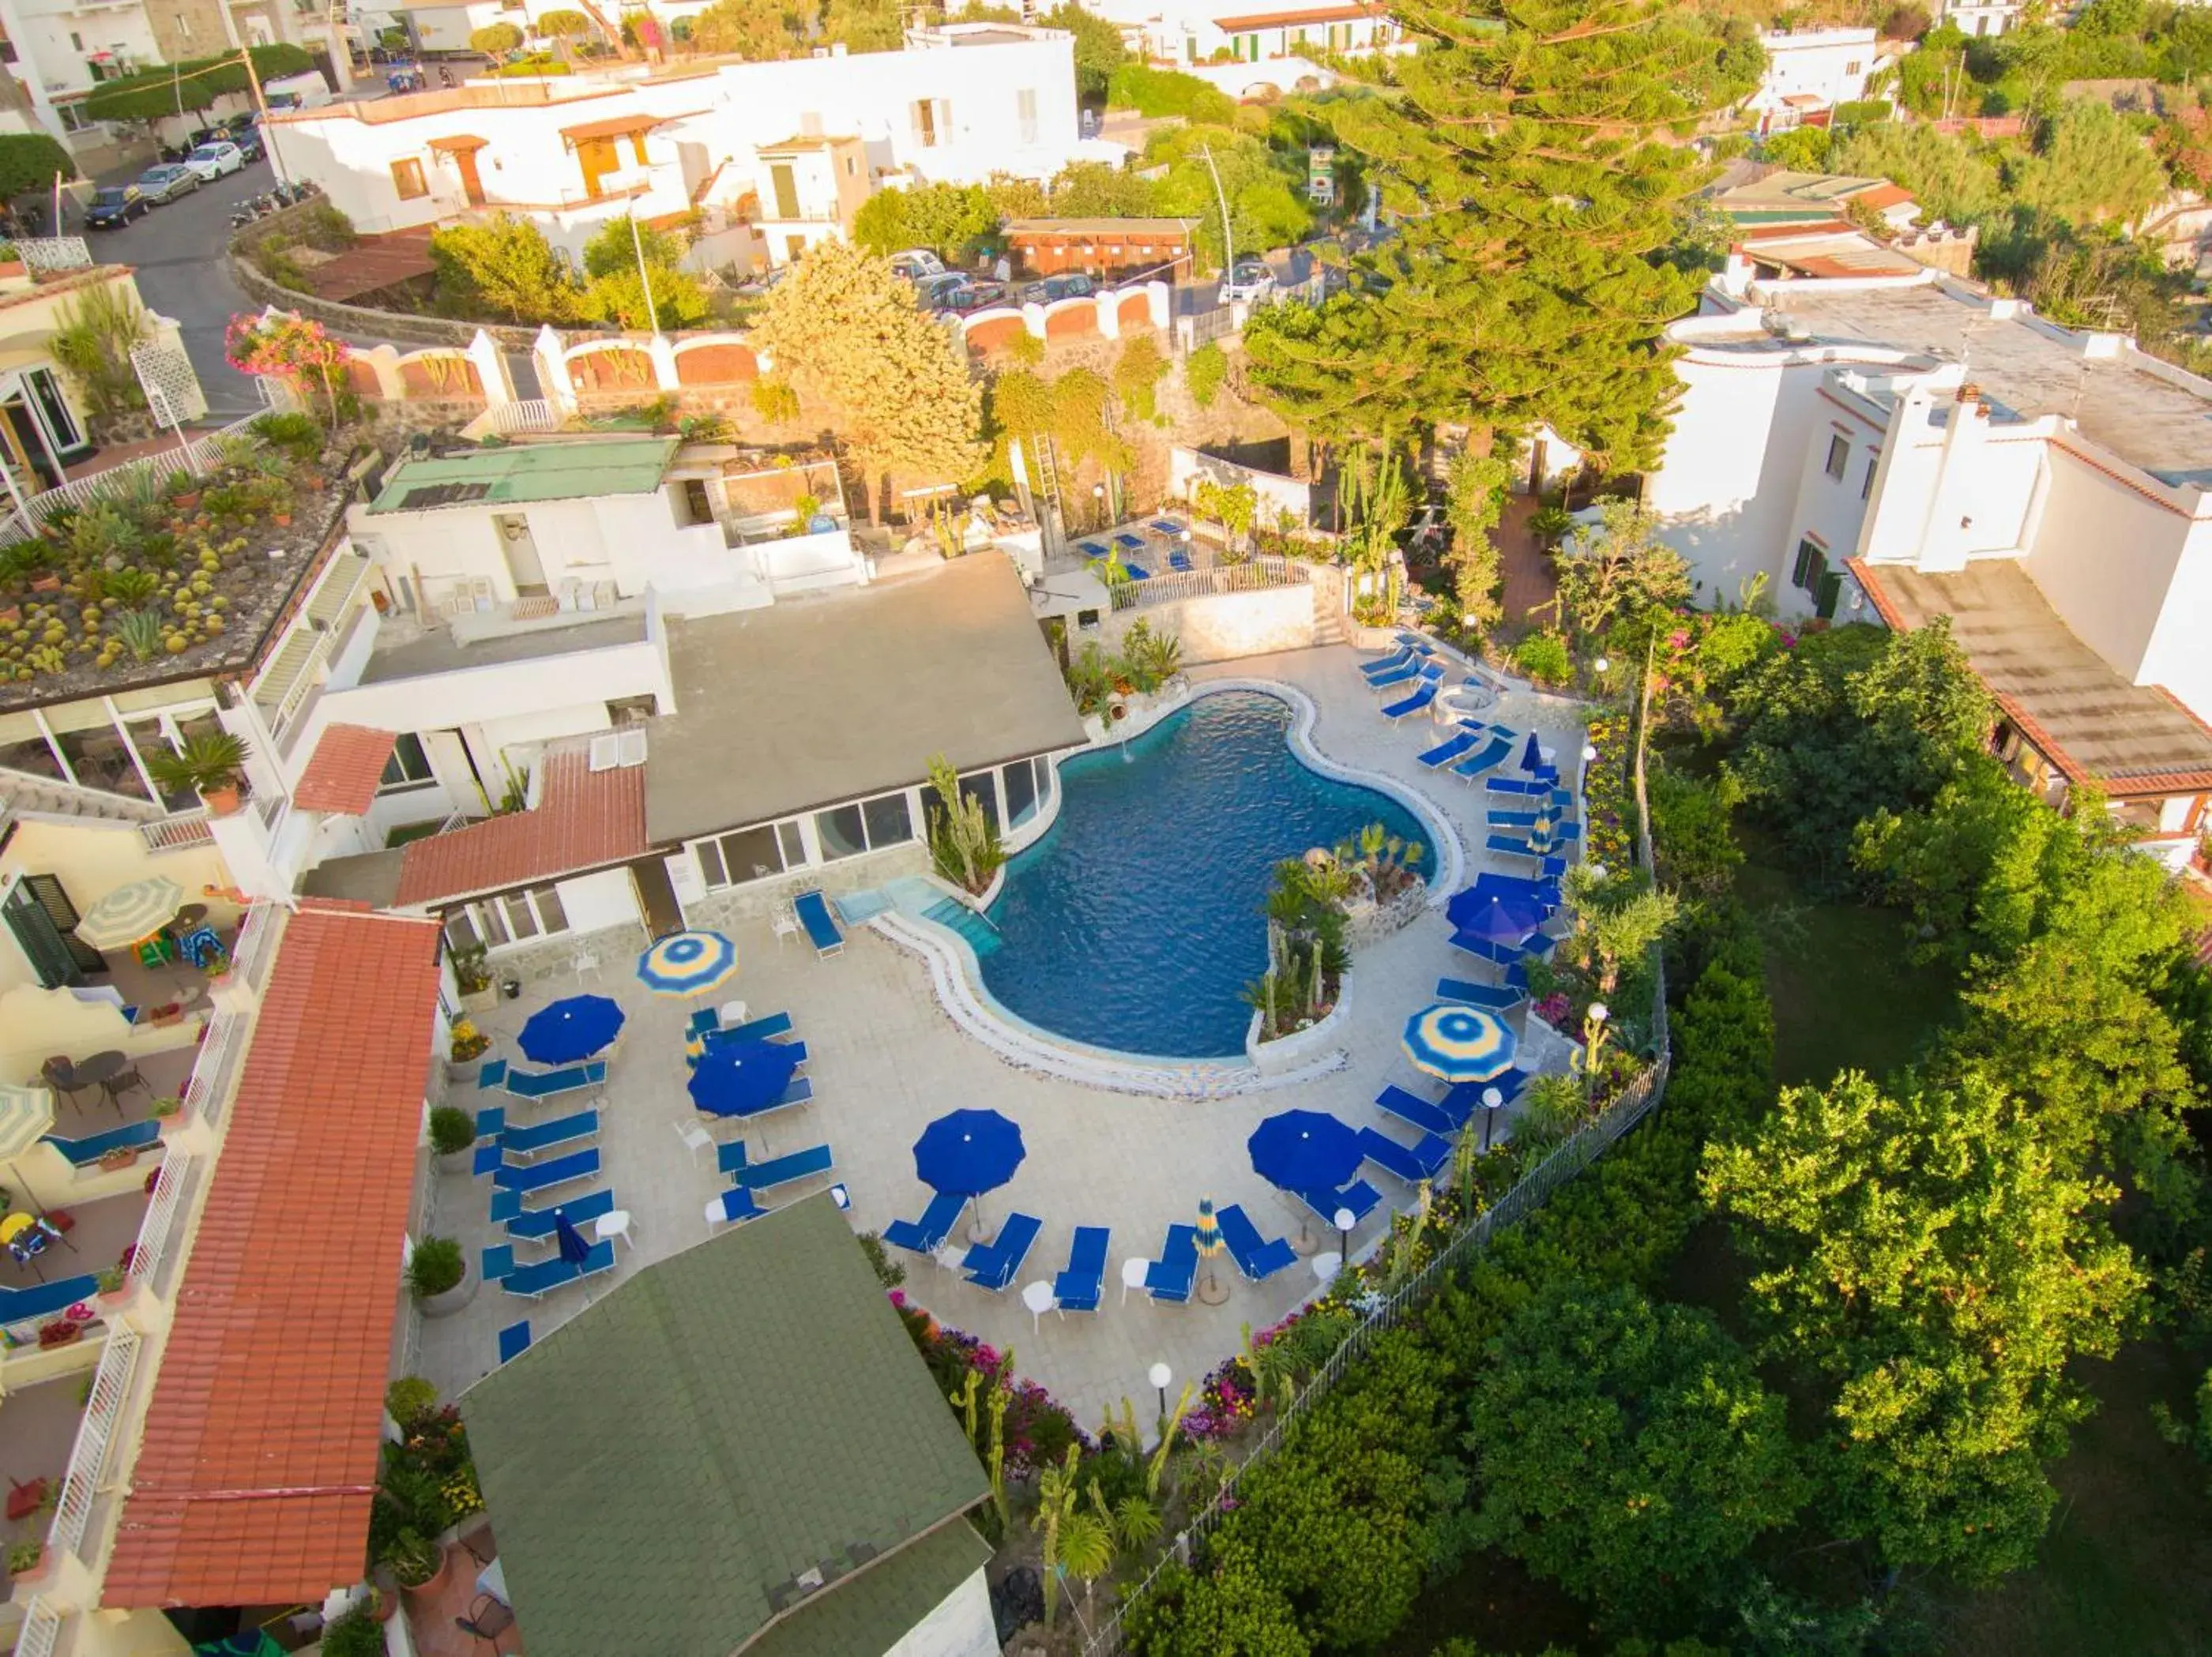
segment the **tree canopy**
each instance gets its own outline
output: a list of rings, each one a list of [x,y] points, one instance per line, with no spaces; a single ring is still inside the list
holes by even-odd
[[[691,19],[690,43],[697,51],[720,55],[735,55],[753,62],[803,55],[808,43],[808,9],[793,0],[717,0]]]
[[[580,317],[580,304],[572,273],[535,223],[501,212],[475,222],[454,222],[434,231],[429,246],[441,307],[459,315],[534,324],[566,322]]]
[[[771,294],[751,333],[754,344],[775,361],[777,374],[798,394],[803,411],[823,418],[864,467],[933,482],[964,479],[979,461],[981,392],[951,335],[915,307],[914,294],[878,257],[845,243],[830,241],[809,251]]]
[[[1074,60],[1078,97],[1085,103],[1103,102],[1112,75],[1129,59],[1118,24],[1073,0],[1064,1],[1037,21],[1044,27],[1070,32],[1074,37]]]
[[[207,110],[222,94],[246,93],[252,88],[245,65],[235,52],[219,57],[196,59],[118,77],[95,85],[78,106],[88,119],[150,123],[177,113]],[[264,82],[313,70],[313,59],[300,46],[282,43],[250,47],[255,73]]]
[[[1747,1356],[1707,1312],[1651,1302],[1634,1288],[1559,1278],[1549,1282],[1511,1317],[1487,1349],[1490,1360],[1467,1396],[1465,1451],[1479,1478],[1480,1495],[1464,1521],[1474,1539],[1498,1546],[1576,1595],[1617,1612],[1646,1611],[1684,1600],[1711,1574],[1739,1557],[1760,1533],[1786,1523],[1808,1495],[1785,1429],[1783,1400],[1763,1389]]]
[[[1252,378],[1287,418],[1307,428],[1385,437],[1443,421],[1521,432],[1545,421],[1581,449],[1618,470],[1648,464],[1656,456],[1677,390],[1659,331],[1693,307],[1698,279],[1656,258],[1674,239],[1678,206],[1705,180],[1706,167],[1686,145],[1659,142],[1751,88],[1762,60],[1755,43],[1729,44],[1691,12],[1653,0],[1548,0],[1499,9],[1486,0],[1421,0],[1393,14],[1424,48],[1413,57],[1377,59],[1397,81],[1394,96],[1349,100],[1331,107],[1339,141],[1357,153],[1401,222],[1397,239],[1358,258],[1354,289],[1307,329],[1267,328],[1249,338]]]
[[[72,156],[58,141],[46,133],[0,135],[0,201],[7,201],[35,190],[51,188],[58,173],[64,180],[75,179],[78,173]]]

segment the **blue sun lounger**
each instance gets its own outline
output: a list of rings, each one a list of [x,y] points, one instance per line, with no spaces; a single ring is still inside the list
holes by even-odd
[[[1513,749],[1513,738],[1511,733],[1493,728],[1487,744],[1479,751],[1450,765],[1451,774],[1466,780],[1473,780],[1494,769],[1511,755]]]
[[[1524,798],[1540,798],[1550,792],[1552,785],[1541,780],[1534,778],[1492,777],[1486,784],[1486,792],[1491,795]]]
[[[1381,710],[1384,717],[1395,721],[1425,709],[1433,702],[1437,694],[1437,686],[1431,682],[1421,685],[1413,695]]]
[[[600,1155],[597,1149],[586,1149],[544,1162],[505,1164],[493,1171],[494,1187],[526,1198],[538,1195],[597,1174],[600,1172]]]
[[[1365,1159],[1409,1186],[1433,1180],[1450,1159],[1452,1142],[1433,1132],[1425,1132],[1419,1144],[1409,1148],[1369,1126],[1358,1130],[1359,1144]]]
[[[1056,1309],[1061,1312],[1097,1312],[1102,1298],[1110,1235],[1109,1227],[1078,1227],[1075,1230],[1066,1269],[1057,1274],[1052,1285]]]
[[[1449,941],[1453,947],[1501,967],[1510,967],[1528,957],[1544,958],[1554,946],[1555,939],[1536,934],[1519,944],[1503,944],[1468,932],[1455,932]]]
[[[1170,568],[1177,573],[1188,573],[1193,571],[1194,564],[1188,551],[1182,543],[1178,543],[1170,546],[1168,552],[1168,562]]]
[[[1085,557],[1091,559],[1103,559],[1109,555],[1111,549],[1106,545],[1097,543],[1085,541],[1076,543],[1077,549]]]
[[[940,1192],[934,1196],[918,1221],[893,1220],[882,1233],[884,1242],[928,1257],[942,1246],[965,1206],[968,1199],[956,1193]]]
[[[1395,652],[1374,661],[1359,664],[1360,671],[1371,682],[1379,676],[1409,667],[1416,667],[1424,660],[1420,653],[1407,646],[1401,646]]]
[[[498,1332],[498,1349],[499,1361],[502,1365],[512,1361],[529,1348],[532,1343],[530,1323],[526,1320],[507,1326]]]
[[[510,1156],[531,1157],[554,1147],[598,1138],[600,1127],[599,1111],[589,1109],[538,1125],[507,1126],[498,1138],[496,1149]]]
[[[1336,1211],[1340,1209],[1348,1209],[1353,1216],[1355,1224],[1370,1214],[1382,1200],[1380,1193],[1361,1178],[1338,1193],[1322,1192],[1295,1193],[1328,1226],[1334,1229]]]
[[[1425,768],[1435,768],[1458,759],[1484,740],[1486,731],[1483,727],[1477,726],[1461,730],[1443,743],[1419,755],[1417,761]]]
[[[503,1086],[511,1096],[532,1101],[540,1101],[565,1094],[604,1087],[608,1069],[605,1060],[594,1060],[550,1071],[528,1072],[508,1067]]]
[[[611,1189],[603,1188],[537,1210],[523,1210],[514,1193],[496,1193],[493,1199],[491,1217],[495,1223],[502,1223],[511,1240],[534,1242],[551,1240],[556,1234],[556,1212],[565,1213],[572,1223],[580,1228],[616,1209],[616,1198]]]
[[[1490,986],[1447,977],[1439,979],[1436,987],[1436,999],[1462,1002],[1503,1014],[1527,1000],[1525,993],[1502,986]]]
[[[508,1067],[507,1061],[502,1059],[486,1062],[481,1066],[477,1084],[481,1090],[504,1086]]]
[[[738,1223],[759,1217],[769,1211],[757,1204],[750,1190],[742,1187],[737,1187],[719,1194],[706,1205],[704,1214],[708,1224]]]
[[[971,1245],[960,1266],[969,1282],[994,1293],[1002,1292],[1014,1280],[1042,1228],[1042,1222],[1031,1216],[1016,1211],[1009,1215],[992,1243]]]
[[[1241,1205],[1230,1205],[1218,1211],[1216,1217],[1225,1247],[1247,1280],[1258,1283],[1294,1263],[1297,1258],[1294,1248],[1286,1239],[1264,1240]]]
[[[831,1147],[825,1144],[757,1163],[744,1163],[732,1174],[732,1183],[756,1193],[782,1185],[830,1173],[835,1165]]]
[[[535,1299],[551,1290],[611,1270],[615,1262],[613,1242],[610,1240],[592,1245],[585,1260],[579,1265],[557,1256],[514,1271],[499,1281],[502,1291],[522,1298]]]
[[[1138,564],[1125,555],[1121,558],[1122,567],[1132,580],[1139,582],[1152,579],[1152,573],[1148,568]]]
[[[1523,836],[1508,832],[1492,833],[1486,837],[1486,848],[1492,853],[1546,860],[1553,856],[1559,846],[1571,843],[1578,835],[1578,830],[1562,829],[1555,832],[1550,841],[1540,845]]]
[[[1403,1089],[1392,1085],[1387,1086],[1374,1102],[1378,1110],[1416,1127],[1425,1134],[1443,1135],[1455,1132],[1465,1124],[1443,1108],[1421,1098]]]
[[[1530,1072],[1512,1066],[1486,1081],[1456,1083],[1449,1088],[1439,1107],[1462,1127],[1477,1109],[1484,1108],[1482,1096],[1493,1089],[1500,1094],[1501,1105],[1511,1102],[1533,1078]]]
[[[798,895],[793,901],[793,913],[820,957],[841,952],[844,941],[825,895],[817,888]]]
[[[1144,1282],[1149,1296],[1156,1303],[1182,1304],[1188,1301],[1198,1265],[1198,1235],[1194,1227],[1185,1224],[1170,1224],[1161,1259],[1148,1265]]]
[[[1405,663],[1378,674],[1367,675],[1369,688],[1377,690],[1389,689],[1419,677],[1424,669],[1419,658],[1413,658]]]

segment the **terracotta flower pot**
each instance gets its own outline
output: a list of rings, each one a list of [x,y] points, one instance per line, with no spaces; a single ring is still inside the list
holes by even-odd
[[[228,783],[201,791],[201,798],[213,816],[227,817],[235,815],[240,808],[240,789],[234,780]]]
[[[405,1593],[422,1600],[432,1600],[437,1597],[451,1576],[455,1550],[449,1547],[441,1550],[438,1569],[425,1582],[406,1586]]]

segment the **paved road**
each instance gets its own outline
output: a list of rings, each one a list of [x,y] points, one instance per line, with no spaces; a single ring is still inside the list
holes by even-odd
[[[149,309],[179,321],[184,342],[209,401],[210,416],[227,421],[253,413],[264,406],[250,379],[230,367],[224,358],[223,338],[229,319],[236,313],[258,308],[231,277],[223,251],[230,233],[229,215],[240,201],[268,190],[273,182],[268,163],[262,161],[216,181],[119,230],[85,233],[95,259],[134,266],[140,294]]]

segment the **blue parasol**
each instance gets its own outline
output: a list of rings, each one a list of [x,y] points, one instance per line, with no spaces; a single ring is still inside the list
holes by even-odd
[[[693,1071],[687,1087],[696,1109],[718,1117],[742,1117],[757,1114],[778,1099],[788,1088],[799,1059],[799,1050],[787,1043],[746,1041],[720,1044],[707,1050]]]
[[[1019,1126],[994,1110],[962,1109],[930,1122],[913,1147],[916,1174],[921,1181],[942,1193],[974,1197],[1002,1186],[1011,1179],[1024,1158],[1025,1150]]]
[[[590,1246],[567,1216],[564,1209],[556,1209],[554,1217],[554,1226],[559,1259],[572,1264],[580,1266],[586,1263],[591,1252]]]
[[[1516,945],[1550,919],[1552,908],[1528,894],[1508,892],[1494,888],[1486,890],[1479,883],[1455,895],[1447,908],[1447,917],[1459,932],[1470,933],[1492,943]]]
[[[1510,1068],[1517,1044],[1512,1031],[1496,1013],[1459,1002],[1436,1003],[1412,1016],[1405,1029],[1402,1045],[1407,1058],[1421,1071],[1450,1083],[1486,1081]]]
[[[658,939],[638,957],[637,977],[657,993],[685,996],[704,992],[720,984],[737,969],[735,944],[721,934],[706,931],[685,931]]]
[[[611,998],[597,995],[579,995],[552,1003],[532,1015],[521,1030],[518,1043],[526,1057],[538,1065],[559,1065],[576,1063],[600,1052],[617,1036],[625,1021],[622,1010]]]
[[[1289,1110],[1264,1119],[1248,1140],[1248,1151],[1255,1171],[1273,1186],[1294,1194],[1333,1193],[1349,1182],[1364,1156],[1356,1132],[1333,1114],[1307,1110]]]
[[[1528,735],[1520,762],[1520,769],[1533,775],[1544,768],[1541,749],[1537,732],[1532,729]]]

